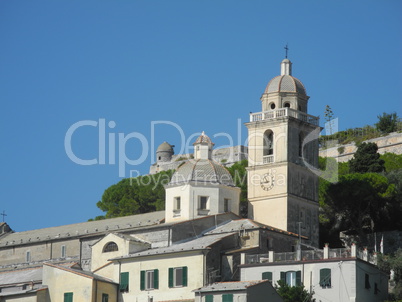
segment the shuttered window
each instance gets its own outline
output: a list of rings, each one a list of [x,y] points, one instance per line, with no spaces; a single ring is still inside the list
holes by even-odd
[[[120,275],[120,284],[119,288],[121,292],[125,292],[129,290],[129,272],[122,272]]]
[[[168,284],[170,288],[175,287],[183,287],[187,286],[188,280],[188,269],[186,266],[184,267],[169,268],[169,284]]]
[[[73,293],[71,292],[67,292],[69,293],[64,293],[64,302],[73,302]]]
[[[272,272],[263,272],[262,275],[262,280],[267,280],[272,281]]]
[[[206,296],[205,297],[205,302],[213,302],[214,301],[213,296],[214,295],[208,295]]]
[[[329,287],[331,287],[331,269],[327,268],[322,268],[324,269],[320,269],[320,286],[324,288]]]
[[[223,294],[222,297],[222,302],[233,302],[233,294]]]
[[[280,274],[280,277],[282,281],[286,282],[287,285],[292,286],[298,286],[302,285],[301,278],[301,271],[289,271],[285,272],[281,272]]]
[[[104,293],[102,295],[102,302],[108,302],[109,300],[109,295]]]
[[[145,290],[158,289],[159,287],[159,270],[157,269],[153,270],[141,271],[140,274],[140,288],[141,290]]]

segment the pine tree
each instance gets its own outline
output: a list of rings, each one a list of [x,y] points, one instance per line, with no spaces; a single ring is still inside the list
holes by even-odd
[[[349,162],[350,170],[351,173],[363,173],[374,172],[376,173],[385,171],[384,160],[380,159],[380,155],[378,152],[378,146],[374,143],[361,143],[353,157]]]

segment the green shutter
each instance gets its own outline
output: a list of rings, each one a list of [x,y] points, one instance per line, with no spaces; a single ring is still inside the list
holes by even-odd
[[[187,286],[188,282],[188,269],[185,265],[185,267],[182,267],[182,272],[183,286]]]
[[[296,286],[300,286],[302,285],[301,278],[301,271],[297,271],[296,274]]]
[[[109,295],[104,293],[102,295],[102,302],[108,302],[108,299]]]
[[[129,272],[122,272],[120,275],[120,285],[119,287],[120,291],[128,291],[129,281]]]
[[[67,292],[69,293],[64,293],[64,302],[73,302],[73,293],[71,292]]]
[[[213,302],[213,295],[208,295],[206,296],[205,297],[205,302]]]
[[[286,282],[286,272],[280,272],[280,280]]]
[[[140,290],[145,290],[145,271],[140,271]]]
[[[262,280],[268,280],[272,281],[272,272],[263,272],[262,275]]]
[[[173,278],[174,270],[173,268],[169,268],[168,284],[169,288],[172,288],[173,286],[174,276]]]
[[[159,271],[160,270],[156,269],[154,271],[154,289],[158,289],[159,287]]]
[[[320,286],[323,287],[331,287],[331,269],[325,268],[320,270]]]
[[[233,302],[233,294],[223,294],[222,297],[222,302]]]

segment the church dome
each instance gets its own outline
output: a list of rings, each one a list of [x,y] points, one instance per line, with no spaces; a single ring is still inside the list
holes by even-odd
[[[171,145],[165,141],[166,142],[164,142],[158,146],[157,151],[158,152],[169,152],[173,153],[173,151],[174,153],[173,148],[175,146]]]
[[[226,168],[219,164],[209,159],[199,159],[197,160],[191,160],[182,165],[178,169],[173,175],[170,184],[183,184],[187,183],[191,181],[203,183],[210,183],[221,184],[229,186],[234,186],[233,180],[229,172]]]
[[[301,94],[302,95],[307,95],[306,92],[305,88],[301,81],[294,77],[290,75],[281,75],[272,79],[267,85],[264,93],[265,93],[288,92]]]

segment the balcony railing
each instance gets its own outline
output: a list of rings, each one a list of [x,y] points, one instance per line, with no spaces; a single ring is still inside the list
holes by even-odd
[[[263,156],[263,164],[274,163],[274,155],[266,155],[268,156]]]
[[[263,254],[259,254],[245,255],[245,264],[255,264],[262,263],[281,262],[304,261],[311,261],[327,259],[343,259],[358,258],[371,263],[376,263],[376,255],[368,253],[367,249],[361,250],[357,250],[355,245],[351,248],[346,248],[330,249],[327,247],[323,249],[309,250],[302,250],[301,253],[296,251],[297,252],[277,253],[271,252]]]
[[[261,263],[265,263],[269,262],[269,255],[267,254],[254,254],[252,255],[246,255],[246,263],[248,264]]]
[[[290,117],[309,123],[314,125],[319,126],[319,117],[316,117],[305,113],[300,111],[289,108],[279,108],[281,109],[276,109],[263,112],[254,113],[250,113],[250,122],[262,121],[263,120],[268,120],[285,117]]]
[[[350,258],[351,256],[351,249],[344,248],[341,248],[337,249],[330,249],[329,252],[329,258]]]

